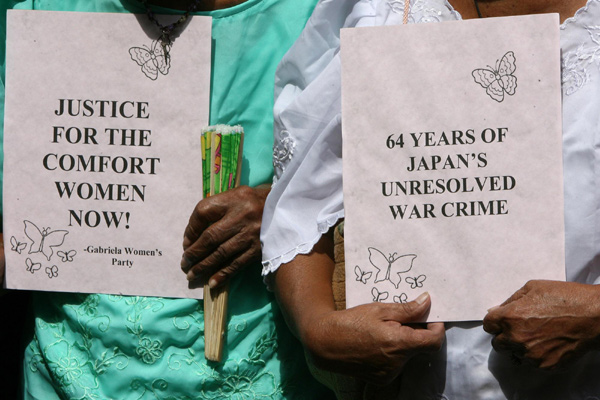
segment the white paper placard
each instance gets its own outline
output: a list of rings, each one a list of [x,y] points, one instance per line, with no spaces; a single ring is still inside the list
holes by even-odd
[[[500,304],[530,279],[565,279],[562,170],[559,26],[557,14],[396,26],[342,30],[342,79],[346,286],[347,307],[374,301],[405,302],[428,290],[433,304],[428,321],[481,320],[491,306]]]
[[[191,290],[180,267],[183,233],[189,217],[202,192],[200,131],[208,123],[211,49],[211,18],[193,16],[174,40],[168,59],[157,42],[158,30],[145,15],[34,11],[8,11],[4,163],[4,232],[7,263],[6,286],[10,288],[57,291],[90,292],[201,298],[203,290]]]

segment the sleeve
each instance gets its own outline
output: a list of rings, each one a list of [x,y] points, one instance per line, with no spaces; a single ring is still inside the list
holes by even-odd
[[[263,275],[273,272],[282,264],[291,261],[296,255],[308,253],[323,234],[343,216],[342,176],[341,109],[339,38],[340,28],[369,24],[369,19],[376,15],[371,0],[322,0],[317,6],[299,39],[284,57],[277,70],[275,86],[274,131],[275,139],[273,161],[275,171],[274,184],[265,205],[261,236],[263,247]]]
[[[267,275],[299,254],[308,254],[324,233],[344,216],[342,185],[341,89],[340,38],[340,29],[345,28],[403,24],[404,1],[395,0],[321,0],[317,6],[298,40],[283,58],[276,72],[274,118],[274,149],[273,162],[275,171],[274,184],[265,204],[261,234],[263,249],[263,275]],[[446,0],[416,0],[411,3],[408,23],[425,23],[461,19]]]

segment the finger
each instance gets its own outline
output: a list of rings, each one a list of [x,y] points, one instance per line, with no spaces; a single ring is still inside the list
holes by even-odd
[[[530,283],[528,282],[518,290],[499,306],[496,306],[489,309],[487,314],[484,318],[483,323],[483,329],[490,334],[500,334],[503,330],[503,319],[504,319],[507,307],[512,303],[526,296],[530,289]]]
[[[489,310],[483,321],[483,329],[487,332],[491,334],[497,334],[501,333],[503,329],[502,326],[502,319],[504,314],[502,308],[499,306]]]
[[[214,252],[209,255],[195,264],[191,265],[187,271],[186,270],[187,279],[191,281],[198,279],[207,280],[209,276],[213,275],[219,270],[227,266],[239,255],[244,252],[250,250],[250,245],[243,248],[238,247],[239,243],[233,245],[231,240],[216,248]]]
[[[242,261],[253,259],[257,261],[261,254],[256,250],[260,248],[253,245],[253,240],[238,234],[237,236],[219,246],[210,254],[198,263],[191,267],[187,273],[188,280],[192,280],[206,278],[214,274],[219,270],[228,266],[237,265],[234,261],[239,257],[242,257]],[[244,256],[245,252],[249,254]]]
[[[227,208],[218,195],[215,195],[202,200],[197,204],[189,219],[188,224],[184,231],[183,248],[186,249],[197,240],[200,236],[210,225],[219,220],[225,215]]]
[[[211,276],[208,282],[209,288],[215,288],[220,287],[226,284],[227,282],[247,265],[255,261],[258,261],[257,257],[249,251],[248,251],[231,261],[229,265],[221,269]]]
[[[427,330],[429,330],[433,333],[438,335],[445,336],[445,324],[442,322],[436,322],[432,323],[428,323],[427,326]]]
[[[515,343],[508,339],[507,335],[502,333],[493,337],[492,342],[491,341],[493,347],[497,352],[504,353],[508,353],[512,354],[516,357],[522,359],[525,353],[525,349],[523,345]]]
[[[234,253],[230,255],[238,253],[241,249],[236,249],[235,243],[227,243],[238,234],[242,228],[235,226],[229,222],[228,218],[224,218],[205,229],[195,242],[184,250],[181,263],[182,270],[187,273],[191,268],[194,265],[208,257],[212,254],[217,253],[214,257],[220,257],[222,262],[227,260],[228,253]],[[240,247],[245,247],[243,244],[244,240],[239,239]]]
[[[403,323],[420,322],[424,321],[431,305],[431,300],[429,294],[426,292],[423,293],[416,299],[410,302],[402,304],[390,303],[381,304],[382,316],[383,320],[389,320]]]
[[[402,331],[398,336],[399,342],[401,346],[411,348],[413,352],[438,352],[442,346],[445,339],[445,331],[443,323],[432,323],[430,328],[426,329],[413,329],[405,326],[401,327]]]
[[[440,350],[445,340],[445,327],[444,323],[440,322],[436,322],[434,323],[428,323],[427,328],[423,333],[426,340],[422,347],[422,351],[435,352]]]

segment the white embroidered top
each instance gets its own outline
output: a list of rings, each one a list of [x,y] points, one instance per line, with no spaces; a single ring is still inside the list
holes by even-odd
[[[275,94],[275,142],[274,149],[275,183],[266,203],[261,237],[263,242],[263,275],[270,273],[299,254],[306,254],[327,230],[344,216],[342,186],[339,30],[344,27],[402,24],[404,3],[400,0],[321,0],[300,38],[283,59],[277,71]],[[563,148],[567,276],[569,280],[592,284],[600,284],[600,0],[588,0],[587,4],[561,26],[563,101]],[[407,365],[402,376],[402,388],[398,398],[447,400],[488,399],[600,400],[600,353],[590,353],[566,372],[550,374],[524,365],[516,366],[508,358],[493,351],[490,344],[491,336],[484,332],[480,323],[448,324],[446,345],[437,355],[415,357]],[[461,19],[460,15],[444,0],[411,0],[409,23],[424,23]]]

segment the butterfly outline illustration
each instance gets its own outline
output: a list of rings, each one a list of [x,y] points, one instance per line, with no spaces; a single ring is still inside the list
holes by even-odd
[[[485,89],[487,94],[495,101],[500,102],[504,100],[505,94],[514,95],[517,87],[517,78],[514,74],[516,67],[516,57],[512,51],[508,51],[501,59],[497,60],[495,68],[488,65],[488,68],[478,68],[472,71],[472,75],[475,81]]]
[[[402,304],[407,303],[408,300],[408,296],[405,294],[407,293],[402,293],[398,296],[393,296],[393,302],[396,303]]]
[[[358,265],[356,265],[354,270],[356,277],[356,281],[359,281],[363,283],[363,284],[367,284],[368,281],[372,275],[372,272],[367,271],[363,271]]]
[[[13,236],[11,236],[10,241],[12,248],[11,246],[11,250],[16,252],[19,254],[26,248],[27,244],[26,242],[20,242]]]
[[[74,260],[74,256],[77,254],[76,250],[64,251],[59,250],[58,252],[57,250],[57,255],[60,257],[62,262],[71,262]]]
[[[397,290],[402,279],[400,274],[410,271],[412,268],[413,262],[417,255],[415,254],[408,254],[397,256],[396,252],[390,254],[389,257],[385,256],[381,251],[373,247],[369,247],[369,261],[377,270],[375,281],[375,283],[381,282],[387,280],[392,283]]]
[[[51,266],[53,267],[46,267],[45,269],[46,273],[51,280],[54,277],[58,277],[58,267],[55,265]]]
[[[64,243],[65,237],[69,232],[65,230],[60,230],[50,231],[50,228],[43,228],[41,231],[32,221],[25,220],[24,223],[25,227],[24,231],[26,236],[32,241],[28,254],[38,253],[40,252],[45,255],[49,262],[54,252],[53,247],[61,246]]]
[[[379,290],[375,287],[373,287],[371,291],[371,293],[373,297],[373,302],[382,302],[388,298],[389,297],[389,293],[387,292],[379,292]]]
[[[34,272],[40,269],[41,269],[41,263],[35,263],[28,257],[25,261],[26,266],[26,270],[32,274],[34,274]]]
[[[171,45],[166,45],[166,48],[163,47],[159,40],[154,40],[152,43],[150,48],[145,45],[141,47],[132,47],[128,50],[132,60],[136,62],[140,66],[142,71],[149,79],[154,80],[158,78],[159,74],[166,75],[168,74],[170,66],[170,57],[165,52],[169,53]]]
[[[423,287],[423,283],[426,279],[426,275],[422,274],[421,275],[414,277],[409,277],[405,278],[406,283],[410,283],[411,289],[414,289]]]

